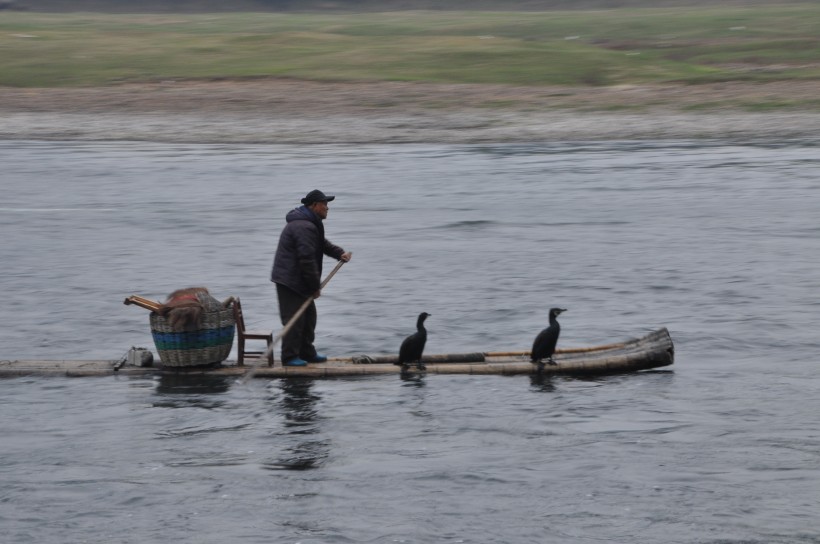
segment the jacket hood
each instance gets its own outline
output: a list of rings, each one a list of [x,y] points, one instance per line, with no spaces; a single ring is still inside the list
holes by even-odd
[[[312,211],[305,206],[301,206],[294,209],[287,213],[285,218],[287,223],[298,220],[302,220],[309,221],[315,223],[320,220]]]

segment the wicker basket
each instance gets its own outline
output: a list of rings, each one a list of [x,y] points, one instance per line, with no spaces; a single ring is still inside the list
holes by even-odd
[[[218,364],[227,358],[232,348],[235,330],[235,319],[230,303],[234,299],[230,298],[223,304],[206,293],[199,293],[196,298],[202,303],[204,310],[200,328],[196,330],[179,332],[172,329],[164,317],[152,312],[149,319],[154,343],[163,366],[172,367],[187,367]]]

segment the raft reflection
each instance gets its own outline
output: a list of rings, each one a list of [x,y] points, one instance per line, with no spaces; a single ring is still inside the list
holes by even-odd
[[[216,409],[225,405],[225,398],[213,396],[226,393],[231,387],[233,381],[230,377],[201,374],[171,373],[163,373],[156,378],[155,394],[162,399],[154,403],[155,406],[175,408],[196,407],[208,409]]]
[[[190,395],[194,394],[198,395],[219,394],[227,392],[230,388],[233,380],[229,377],[225,376],[202,374],[170,373],[163,373],[159,377],[156,389],[156,394],[167,395]]]

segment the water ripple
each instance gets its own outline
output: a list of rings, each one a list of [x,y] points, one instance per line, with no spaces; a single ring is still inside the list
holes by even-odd
[[[193,376],[81,379],[16,378],[1,380],[0,521],[11,542],[93,541],[112,542],[472,542],[514,544],[536,542],[816,542],[820,389],[816,365],[820,252],[816,215],[818,142],[692,142],[684,141],[462,146],[168,146],[145,143],[0,142],[4,188],[1,251],[6,312],[0,315],[4,358],[117,359],[131,346],[152,346],[147,312],[121,303],[131,293],[159,299],[182,285],[206,285],[220,298],[241,295],[247,319],[259,328],[279,330],[275,293],[268,279],[277,232],[300,195],[316,187],[337,193],[326,225],[328,237],[355,254],[319,300],[318,344],[333,355],[395,353],[420,311],[430,312],[428,352],[527,349],[553,304],[570,309],[561,317],[563,346],[610,343],[668,325],[676,345],[676,364],[667,370],[592,378],[472,376],[372,377],[366,379],[237,381]]]

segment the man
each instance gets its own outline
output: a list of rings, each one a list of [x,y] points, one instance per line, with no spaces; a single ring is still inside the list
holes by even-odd
[[[352,255],[325,239],[323,220],[327,218],[329,202],[336,198],[332,195],[325,195],[321,190],[312,190],[301,201],[303,206],[291,210],[286,216],[286,225],[281,234],[272,269],[271,281],[276,283],[280,317],[283,325],[287,324],[306,300],[319,298],[323,258],[324,254],[347,263]],[[325,362],[327,357],[316,352],[314,344],[317,315],[315,303],[311,300],[309,307],[295,323],[291,329],[282,339],[281,357],[284,366],[304,366],[308,363]]]

